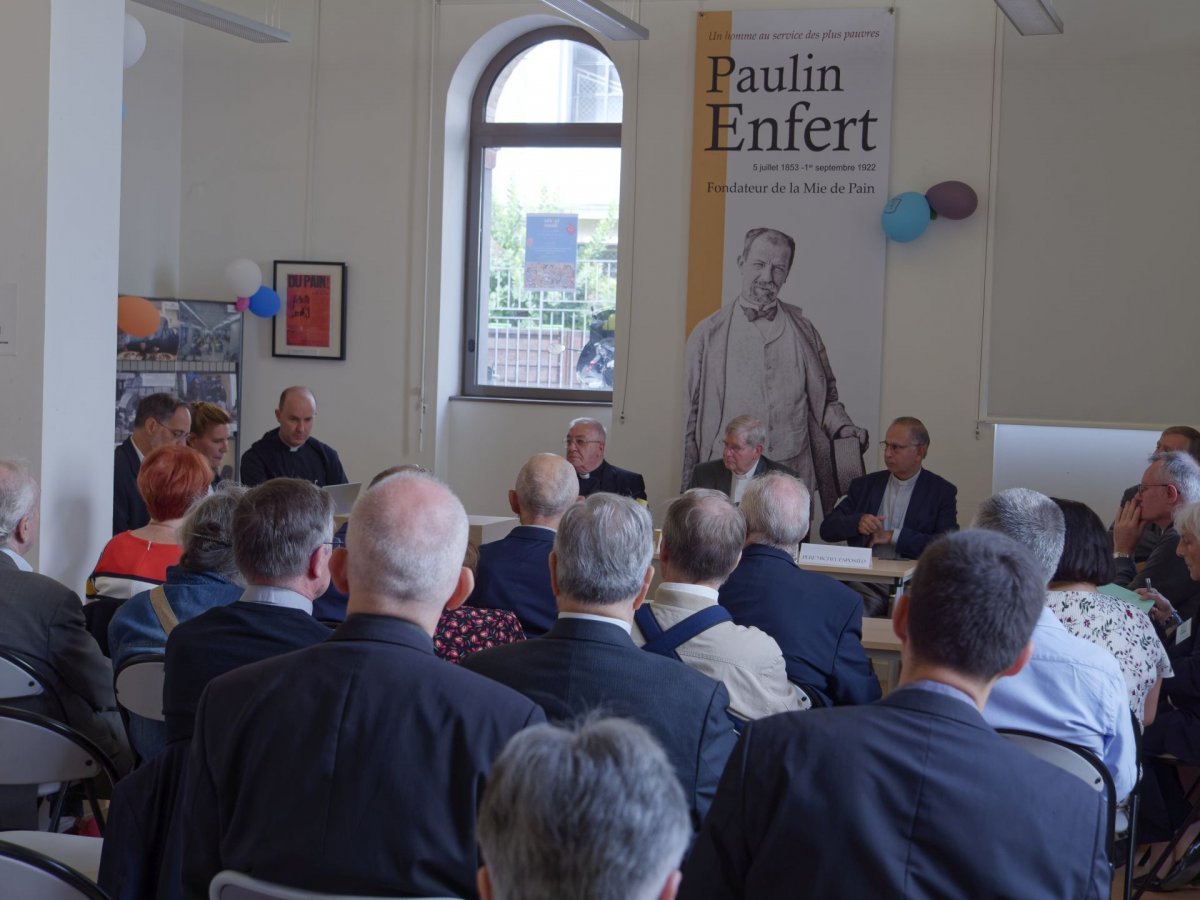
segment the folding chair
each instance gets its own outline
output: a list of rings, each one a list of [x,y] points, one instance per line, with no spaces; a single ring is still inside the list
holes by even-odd
[[[209,900],[389,900],[381,896],[375,898],[315,892],[276,885],[232,870],[225,870],[216,875],[210,885]],[[412,900],[457,900],[457,898],[441,897],[425,897]]]
[[[133,656],[121,664],[115,675],[115,688],[116,698],[121,707],[138,716],[156,721],[164,721],[163,704],[164,654],[146,653]]]
[[[83,875],[61,862],[35,850],[0,840],[0,882],[3,886],[4,896],[50,900],[108,900],[108,895]]]
[[[0,785],[12,786],[58,784],[50,825],[51,832],[57,830],[67,789],[72,783],[82,782],[101,833],[104,829],[104,818],[98,802],[96,779],[105,775],[114,784],[118,777],[115,766],[105,753],[88,738],[61,722],[39,714],[0,706]]]
[[[1086,748],[1050,737],[1013,729],[998,729],[998,733],[1037,757],[1075,776],[1105,798],[1106,832],[1106,854],[1112,869],[1114,850],[1114,837],[1116,829],[1116,790],[1111,774],[1102,761],[1091,751]]]
[[[6,650],[0,650],[0,700],[11,700],[42,695],[46,691],[40,677],[30,664],[20,657]]]

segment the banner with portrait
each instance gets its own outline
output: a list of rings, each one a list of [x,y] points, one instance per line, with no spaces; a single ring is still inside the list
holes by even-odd
[[[879,219],[888,198],[895,16],[887,9],[700,12],[697,22],[687,313],[684,486],[692,482],[693,466],[721,458],[725,424],[740,414],[755,416],[766,427],[765,456],[800,473],[826,511],[862,467],[868,431],[874,431],[880,418],[885,242]]]

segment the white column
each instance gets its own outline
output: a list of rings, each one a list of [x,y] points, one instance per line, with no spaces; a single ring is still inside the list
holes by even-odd
[[[116,306],[120,205],[124,0],[5,0],[0,9],[0,109],[5,109],[5,126],[0,131],[0,211],[0,456],[26,459],[42,486],[42,522],[37,568],[78,590],[109,534],[111,520],[112,456],[114,423]]]

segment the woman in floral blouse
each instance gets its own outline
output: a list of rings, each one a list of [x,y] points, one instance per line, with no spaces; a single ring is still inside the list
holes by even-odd
[[[1065,516],[1066,529],[1064,549],[1057,569],[1049,585],[1047,604],[1070,633],[1111,651],[1119,664],[1129,691],[1131,709],[1144,727],[1154,720],[1162,679],[1173,674],[1165,648],[1147,615],[1127,602],[1098,592],[1097,585],[1111,582],[1114,572],[1111,538],[1096,513],[1083,503],[1053,498]]]
[[[524,640],[526,635],[515,613],[505,610],[461,606],[456,609],[443,611],[433,637],[435,653],[443,659],[456,664],[472,653],[503,644]],[[464,565],[474,573],[478,560],[478,551],[474,544],[468,543]]]

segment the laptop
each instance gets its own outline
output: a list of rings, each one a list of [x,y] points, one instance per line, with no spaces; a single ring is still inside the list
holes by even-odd
[[[321,488],[330,494],[335,502],[334,516],[349,516],[362,487],[362,482],[348,484],[330,485]]]

